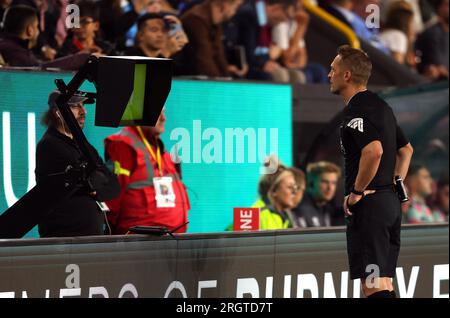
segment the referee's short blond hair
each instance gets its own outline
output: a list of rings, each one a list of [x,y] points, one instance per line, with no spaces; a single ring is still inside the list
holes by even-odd
[[[372,67],[372,63],[368,55],[363,50],[353,48],[348,45],[343,45],[338,48],[337,53],[341,57],[343,65],[346,68],[350,71],[352,75],[352,79],[355,84],[362,85],[367,85],[368,82],[371,75]]]

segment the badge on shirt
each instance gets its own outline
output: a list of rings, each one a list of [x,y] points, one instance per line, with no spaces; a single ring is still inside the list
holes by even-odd
[[[170,207],[175,207],[175,201],[176,197],[173,188],[173,182],[172,177],[158,177],[153,179],[155,191],[155,196],[157,208]]]
[[[353,129],[357,130],[361,132],[364,132],[364,123],[363,118],[353,118],[347,125],[347,126]]]

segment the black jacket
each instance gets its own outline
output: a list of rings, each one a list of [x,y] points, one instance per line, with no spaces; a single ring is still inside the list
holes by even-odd
[[[294,213],[295,222],[298,227],[325,227],[339,225],[343,225],[342,215],[343,217],[343,212],[342,212],[330,202],[322,206],[318,206],[314,201],[312,197],[309,193],[305,193],[305,194],[300,204],[291,211]]]
[[[98,165],[91,178],[92,183],[97,194],[95,198],[90,194],[92,190],[85,184],[80,186],[74,195],[60,203],[49,213],[44,218],[39,224],[38,229],[41,237],[103,235],[104,216],[98,207],[96,200],[102,201],[111,199],[117,196],[120,191],[120,187],[116,178],[105,166],[94,147],[89,144],[89,149],[96,159]],[[73,167],[79,167],[84,159],[77,145],[73,140],[62,134],[53,128],[49,128],[37,145],[36,154],[36,178],[37,184],[45,184],[51,176],[50,175],[64,172],[69,164]],[[61,183],[61,188],[65,185]]]
[[[33,51],[35,55],[40,56],[41,49],[44,45],[48,45],[57,50],[58,46],[57,42],[55,38],[56,30],[58,21],[62,10],[61,5],[58,1],[48,1],[48,6],[44,14],[44,21],[45,27],[42,31],[41,24],[41,19],[39,19],[39,25],[40,33],[38,37],[37,44]],[[31,7],[38,11],[38,8],[35,0],[13,0],[11,6],[19,5],[23,5]],[[0,17],[1,20],[1,14]]]
[[[131,10],[127,12],[123,12],[120,7],[118,8],[114,8],[113,1],[109,0],[101,0],[97,2],[100,9],[100,27],[102,34],[101,34],[103,39],[111,43],[115,43],[117,50],[123,50],[126,48],[125,43],[125,37],[126,33],[133,25],[139,17],[135,10]],[[130,4],[132,5],[132,1]]]
[[[58,57],[61,57],[76,54],[82,51],[79,47],[75,44],[76,40],[74,40],[73,34],[69,34],[66,38],[61,48],[58,53]],[[116,53],[112,44],[99,38],[95,38],[94,42],[97,47],[101,49],[101,53],[107,55],[116,55]]]
[[[224,25],[224,32],[226,40],[225,43],[225,49],[229,51],[237,45],[242,45],[245,49],[246,56],[250,69],[261,70],[266,62],[270,59],[269,54],[262,54],[260,55],[256,54],[256,50],[259,44],[260,28],[258,21],[257,13],[254,1],[250,1],[241,6],[241,7],[231,21],[230,21]]]
[[[23,40],[13,34],[7,33],[0,33],[0,53],[8,66],[19,67],[44,67],[42,68],[50,67],[59,68],[67,70],[77,70],[85,64],[90,55],[87,53],[80,53],[57,59],[47,62],[40,62],[28,47],[28,40]]]

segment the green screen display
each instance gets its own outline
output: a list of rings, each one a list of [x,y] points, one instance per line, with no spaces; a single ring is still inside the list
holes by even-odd
[[[134,88],[131,96],[124,113],[122,117],[122,121],[126,121],[130,122],[143,119],[144,107],[145,88],[146,74],[146,64],[135,64],[134,83]]]
[[[166,105],[166,131],[162,136],[166,149],[172,152],[175,159],[182,161],[182,177],[187,188],[191,206],[188,229],[190,233],[223,231],[232,221],[234,207],[248,207],[257,199],[257,184],[261,174],[262,160],[271,153],[276,153],[283,163],[292,165],[292,98],[291,87],[287,85],[174,80]],[[40,117],[47,108],[47,96],[55,87],[54,82],[55,78],[62,78],[68,84],[73,74],[36,72],[0,71],[0,108],[2,120],[0,158],[0,214],[34,186],[35,148],[45,129],[40,123]],[[119,129],[94,127],[95,105],[88,105],[84,133],[102,157],[104,153],[103,139]],[[94,86],[90,83],[84,83],[82,90],[94,92]],[[38,237],[36,228],[27,236]]]

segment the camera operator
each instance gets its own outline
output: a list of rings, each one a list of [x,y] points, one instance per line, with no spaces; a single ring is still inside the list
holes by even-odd
[[[41,237],[58,237],[100,235],[104,234],[105,215],[106,211],[101,201],[112,199],[119,194],[120,188],[116,177],[106,167],[93,146],[88,143],[88,148],[96,160],[97,166],[95,171],[88,177],[91,185],[86,182],[80,185],[74,194],[59,204],[39,223],[38,228]],[[37,145],[36,154],[36,178],[37,184],[44,183],[54,176],[64,174],[70,165],[74,171],[81,168],[86,159],[81,152],[59,110],[55,102],[61,94],[58,90],[49,95],[48,103],[50,108],[44,114],[41,121],[48,128],[44,135]],[[86,114],[85,103],[94,103],[93,99],[84,97],[77,92],[69,101],[68,105],[80,128],[84,129]]]

